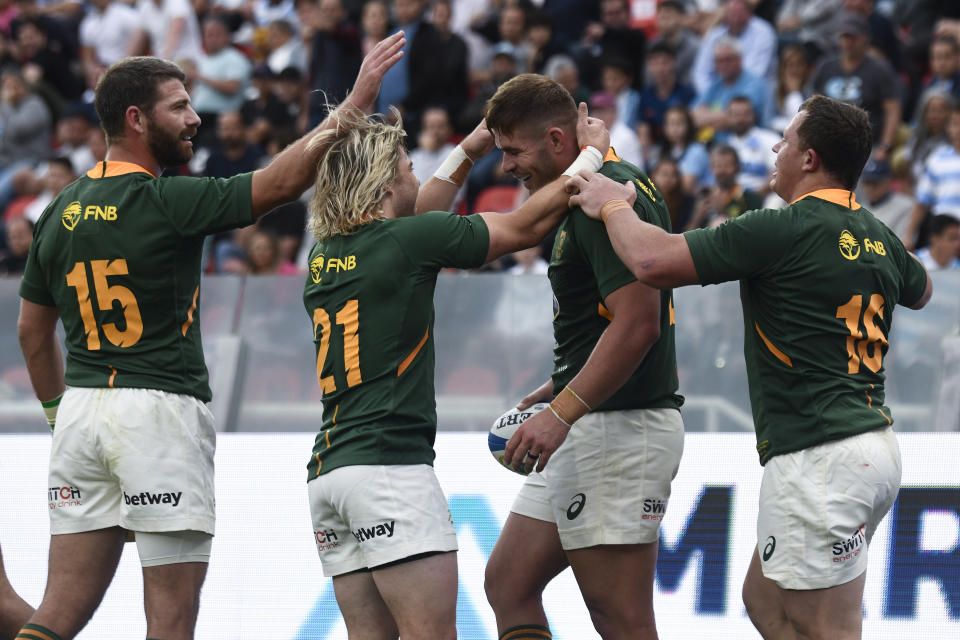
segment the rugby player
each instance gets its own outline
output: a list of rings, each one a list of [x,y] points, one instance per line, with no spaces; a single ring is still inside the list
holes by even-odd
[[[740,280],[745,332],[744,348],[760,463],[764,466],[757,527],[757,543],[743,587],[743,599],[752,622],[766,639],[850,640],[861,637],[862,603],[869,542],[899,492],[901,465],[890,409],[884,405],[884,361],[895,304],[921,309],[931,297],[932,284],[920,261],[906,251],[899,238],[857,202],[853,191],[872,148],[868,115],[860,109],[819,95],[805,101],[774,148],[777,155],[771,186],[789,205],[781,209],[751,211],[718,227],[673,235],[637,219],[622,198],[634,196],[634,188],[585,174],[570,181],[581,193],[570,199],[592,217],[603,220],[618,254],[640,279],[656,288]]]

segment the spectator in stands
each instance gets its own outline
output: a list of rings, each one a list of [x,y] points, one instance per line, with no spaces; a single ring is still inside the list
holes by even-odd
[[[591,93],[580,81],[579,70],[571,56],[561,54],[551,57],[545,67],[543,74],[559,83],[570,92],[577,104],[588,101]]]
[[[528,64],[527,72],[543,74],[546,63],[551,56],[563,53],[563,49],[559,44],[554,34],[554,20],[550,14],[543,10],[530,12],[527,22],[527,36],[531,49],[531,57]]]
[[[366,3],[363,8],[365,36],[348,20],[341,0],[320,0],[318,8],[311,14],[309,26],[312,30],[308,47],[309,57],[310,99],[310,126],[314,126],[326,116],[326,104],[337,103],[346,96],[359,68],[362,56],[386,35],[387,27],[386,5],[378,0]],[[370,28],[377,31],[366,31],[368,23]]]
[[[32,241],[34,225],[30,220],[20,217],[8,221],[5,226],[6,250],[0,253],[0,276],[8,276],[21,275],[25,268],[30,246]]]
[[[212,15],[203,21],[203,40],[206,53],[196,65],[184,65],[184,69],[191,84],[191,103],[202,122],[194,144],[198,147],[212,144],[216,135],[218,116],[223,113],[239,111],[243,104],[252,73],[252,67],[247,57],[231,45],[229,28],[225,20]]]
[[[647,54],[647,86],[640,95],[638,111],[639,125],[642,129],[641,140],[646,145],[662,140],[664,114],[669,107],[676,105],[690,105],[697,95],[689,85],[679,83],[676,56],[670,45],[662,41],[654,42]]]
[[[804,48],[799,45],[787,45],[781,52],[772,108],[773,117],[768,124],[770,128],[780,133],[784,131],[786,127],[799,110],[800,106],[809,95],[808,84],[812,70],[808,55]]]
[[[663,44],[674,54],[676,75],[675,82],[679,85],[689,85],[691,72],[697,53],[700,47],[700,39],[696,34],[685,26],[684,18],[686,13],[686,6],[682,0],[662,0],[657,7],[656,21],[658,36],[651,42],[647,53],[648,57],[646,82],[647,86],[653,81],[649,58],[657,48],[663,50]]]
[[[90,6],[79,27],[79,42],[82,62],[87,87],[93,89],[107,67],[125,57],[135,55],[143,50],[147,36],[142,24],[139,13],[129,5],[118,0],[90,0]]]
[[[74,72],[72,61],[64,56],[63,52],[51,46],[44,23],[38,16],[21,20],[17,34],[17,46],[24,76],[37,91],[42,87],[49,96],[51,91],[56,102],[69,102],[78,100],[84,91],[85,84],[82,78]]]
[[[834,40],[834,20],[840,10],[840,4],[835,0],[784,0],[780,5],[776,19],[776,29],[782,50],[785,45],[799,45],[804,49],[809,59],[815,60],[824,52],[832,48]]]
[[[771,130],[757,126],[755,113],[749,99],[742,97],[736,97],[731,100],[727,110],[729,128],[724,141],[737,152],[741,169],[737,179],[742,186],[764,196],[770,189],[770,177],[775,167],[776,155],[772,148],[782,139],[779,134]]]
[[[603,64],[612,58],[623,61],[626,66],[625,71],[636,89],[643,89],[644,58],[646,49],[646,38],[643,32],[630,26],[630,13],[628,0],[601,0],[601,21],[591,23],[586,26],[580,48],[581,77],[586,78],[599,78]],[[601,87],[594,85],[594,90]]]
[[[605,59],[602,65],[602,77],[601,84],[602,90],[614,96],[617,105],[618,120],[631,129],[635,128],[639,118],[640,93],[633,86],[633,77],[631,73],[632,66],[627,59],[611,57]]]
[[[274,22],[278,20],[286,21],[293,29],[295,33],[299,31],[300,26],[294,0],[252,0],[250,4],[252,22],[257,29],[267,29]]]
[[[363,33],[361,47],[363,56],[389,33],[390,25],[389,11],[386,0],[367,0],[362,7],[361,25]]]
[[[446,110],[441,107],[429,107],[423,113],[420,134],[418,138],[416,147],[409,151],[408,155],[413,165],[413,172],[421,184],[425,184],[455,147],[450,141],[453,131],[449,116]]]
[[[906,143],[899,152],[894,155],[893,162],[897,174],[907,174],[912,185],[916,185],[924,170],[924,166],[931,153],[944,144],[949,144],[947,133],[947,125],[950,113],[957,102],[952,95],[942,88],[933,87],[924,92],[919,101],[917,123]],[[909,169],[904,171],[904,165]]]
[[[692,215],[696,201],[693,195],[687,192],[683,187],[679,166],[671,157],[662,157],[654,167],[650,175],[651,179],[663,197],[671,218],[671,230],[676,233],[686,229]]]
[[[39,22],[47,36],[50,48],[68,63],[76,59],[77,53],[77,41],[74,17],[79,21],[79,14],[68,19],[49,14],[45,9],[47,3],[34,0],[15,0],[17,15],[11,22],[11,37],[13,41],[17,40],[20,26],[24,21],[35,20]],[[78,10],[82,9],[82,5],[78,2],[73,6]]]
[[[302,42],[298,36],[294,24],[286,20],[275,20],[268,25],[266,42],[268,51],[266,59],[266,64],[275,74],[279,74],[285,69],[292,67],[305,74],[307,68],[307,55]]]
[[[549,265],[543,256],[543,245],[541,244],[515,252],[511,256],[515,264],[507,269],[508,273],[516,275],[528,274],[541,275],[547,275]]]
[[[910,215],[915,203],[912,197],[896,191],[891,188],[892,171],[889,163],[872,159],[866,164],[861,176],[861,184],[866,206],[873,215],[889,227],[898,237],[903,238],[910,219]]]
[[[209,177],[224,178],[243,173],[253,171],[261,167],[265,158],[263,149],[248,142],[245,128],[241,114],[234,111],[228,111],[221,114],[216,124],[216,140],[210,151],[204,166],[197,172],[201,175]]]
[[[249,270],[250,275],[296,275],[300,273],[292,262],[284,260],[280,253],[279,241],[276,235],[271,232],[263,230],[254,225],[254,229],[247,238],[246,253],[248,258]]]
[[[203,55],[202,39],[199,24],[195,10],[189,0],[138,0],[137,9],[140,14],[141,25],[145,28],[149,41],[149,48],[154,56],[177,62],[188,60],[195,64]]]
[[[498,42],[507,42],[513,46],[518,65],[518,72],[522,72],[529,66],[532,53],[532,48],[527,36],[527,17],[526,10],[518,4],[514,3],[503,6],[499,13],[499,17],[497,21],[498,31]]]
[[[858,14],[848,13],[841,17],[838,30],[839,54],[825,57],[814,75],[812,83],[815,92],[863,108],[869,114],[874,140],[874,158],[886,161],[894,143],[902,114],[898,79],[890,64],[882,59],[868,54],[868,28],[866,20]]]
[[[603,121],[610,134],[610,145],[620,158],[634,165],[643,171],[645,166],[644,151],[636,132],[625,124],[618,116],[618,105],[613,95],[605,91],[600,91],[592,95],[589,104],[591,116],[598,118]]]
[[[922,86],[924,92],[933,88],[938,88],[946,91],[956,100],[960,99],[960,45],[952,35],[937,35],[931,43],[929,50],[929,58],[930,76]]]
[[[928,271],[949,270],[960,270],[960,219],[950,215],[940,214],[932,217],[929,226],[930,230],[929,245],[917,251],[916,255]]]
[[[721,144],[713,148],[711,155],[711,171],[713,175],[713,186],[701,192],[701,196],[697,204],[688,228],[700,228],[706,226],[717,226],[728,220],[732,219],[747,211],[761,208],[763,204],[763,196],[745,187],[736,180],[741,170],[737,153],[731,146]]]
[[[41,186],[38,194],[26,206],[23,211],[23,217],[33,223],[37,222],[45,209],[61,191],[78,177],[75,168],[67,157],[58,157],[50,160],[47,164],[46,172],[39,180]]]
[[[677,162],[682,178],[682,183],[685,191],[692,194],[697,193],[701,187],[710,184],[711,180],[709,155],[705,147],[695,139],[696,131],[690,111],[684,106],[678,105],[667,109],[664,118],[664,134],[659,153],[650,160],[647,164],[656,164],[660,158],[668,157]]]
[[[452,9],[450,0],[435,0],[432,6],[430,22],[436,29],[438,37],[434,54],[435,58],[430,73],[434,75],[434,85],[443,89],[433,94],[436,104],[444,106],[453,122],[462,110],[470,95],[468,61],[469,53],[465,41],[451,30]]]
[[[490,80],[476,89],[475,95],[468,103],[461,114],[457,128],[459,130],[472,130],[481,120],[485,111],[487,102],[494,94],[499,86],[517,74],[519,66],[515,48],[507,42],[500,42],[491,49],[492,56],[490,66]],[[489,158],[491,153],[484,157]]]
[[[293,66],[284,68],[274,79],[274,91],[285,114],[283,121],[277,126],[277,131],[292,133],[294,139],[304,132],[308,123],[308,111],[305,107],[306,103],[305,86],[302,72],[299,68]]]
[[[728,127],[726,110],[732,98],[740,96],[747,97],[753,105],[759,123],[766,123],[771,109],[772,95],[767,81],[755,75],[743,67],[743,60],[739,42],[731,38],[720,38],[714,45],[713,51],[718,77],[712,81],[705,92],[699,94],[693,104],[692,116],[698,128],[709,127],[715,130],[722,130]],[[742,0],[729,0],[734,3]]]
[[[901,65],[900,41],[891,20],[884,14],[875,10],[875,0],[844,0],[843,9],[847,12],[861,16],[867,22],[870,50],[874,53],[883,58],[892,66],[895,71],[900,71]]]
[[[724,0],[724,19],[705,34],[692,70],[692,84],[699,94],[704,94],[716,81],[724,76],[715,56],[717,43],[723,40],[735,40],[739,45],[736,50],[742,54],[743,69],[756,78],[773,80],[775,72],[777,41],[776,33],[770,24],[754,15],[751,3],[746,0]]]
[[[0,79],[0,209],[4,209],[14,196],[13,178],[21,169],[32,168],[51,154],[52,115],[44,100],[30,90],[19,69],[11,67],[4,70]]]
[[[947,127],[947,133],[950,144],[942,145],[931,153],[924,166],[924,171],[917,185],[915,195],[917,202],[911,215],[910,221],[902,239],[906,247],[911,250],[922,245],[923,238],[919,237],[924,222],[929,215],[948,214],[960,219],[960,150],[960,107],[955,106],[950,114]]]

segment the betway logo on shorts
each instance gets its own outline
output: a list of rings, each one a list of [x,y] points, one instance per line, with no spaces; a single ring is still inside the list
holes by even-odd
[[[642,519],[647,519],[662,520],[666,511],[667,505],[667,501],[662,499],[654,498],[648,498],[643,500]]]
[[[49,508],[51,509],[82,505],[82,496],[79,488],[72,486],[65,486],[61,487],[52,487],[48,488],[48,494]]]
[[[393,537],[395,525],[395,520],[391,521],[374,525],[368,528],[361,527],[351,533],[360,543],[379,537]]]
[[[314,532],[318,551],[323,551],[337,547],[340,545],[336,532],[332,529],[328,530],[321,529]]]
[[[832,545],[833,562],[838,563],[853,559],[859,555],[866,543],[865,535],[866,529],[866,525],[861,525],[855,534],[845,540],[837,542]]]
[[[125,504],[135,506],[145,506],[159,504],[168,504],[174,507],[178,506],[182,495],[182,491],[158,493],[148,492],[142,492],[138,494],[128,495],[125,491],[123,494]]]

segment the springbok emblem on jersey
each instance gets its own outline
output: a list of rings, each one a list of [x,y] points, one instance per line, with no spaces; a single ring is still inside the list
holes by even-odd
[[[62,214],[62,222],[65,227],[66,228],[71,231],[74,229],[82,214],[82,207],[79,201],[73,201],[67,205]]]
[[[310,262],[310,270],[312,281],[315,283],[319,283],[322,278],[322,272],[324,264],[324,254],[320,254]]]
[[[848,260],[855,260],[859,257],[860,251],[860,246],[856,239],[851,232],[845,229],[840,235],[838,243],[841,254]]]

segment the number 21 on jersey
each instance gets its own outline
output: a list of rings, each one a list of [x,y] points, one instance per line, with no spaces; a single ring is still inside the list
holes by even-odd
[[[360,368],[358,327],[359,327],[359,304],[357,299],[351,299],[336,313],[335,318],[336,324],[343,326],[343,360],[348,388],[362,383],[362,376]],[[320,339],[317,355],[317,374],[322,393],[326,394],[336,392],[336,383],[333,375],[323,376],[322,370],[327,357],[330,345],[331,325],[330,314],[322,308],[317,307],[313,313],[313,319],[315,339]]]

